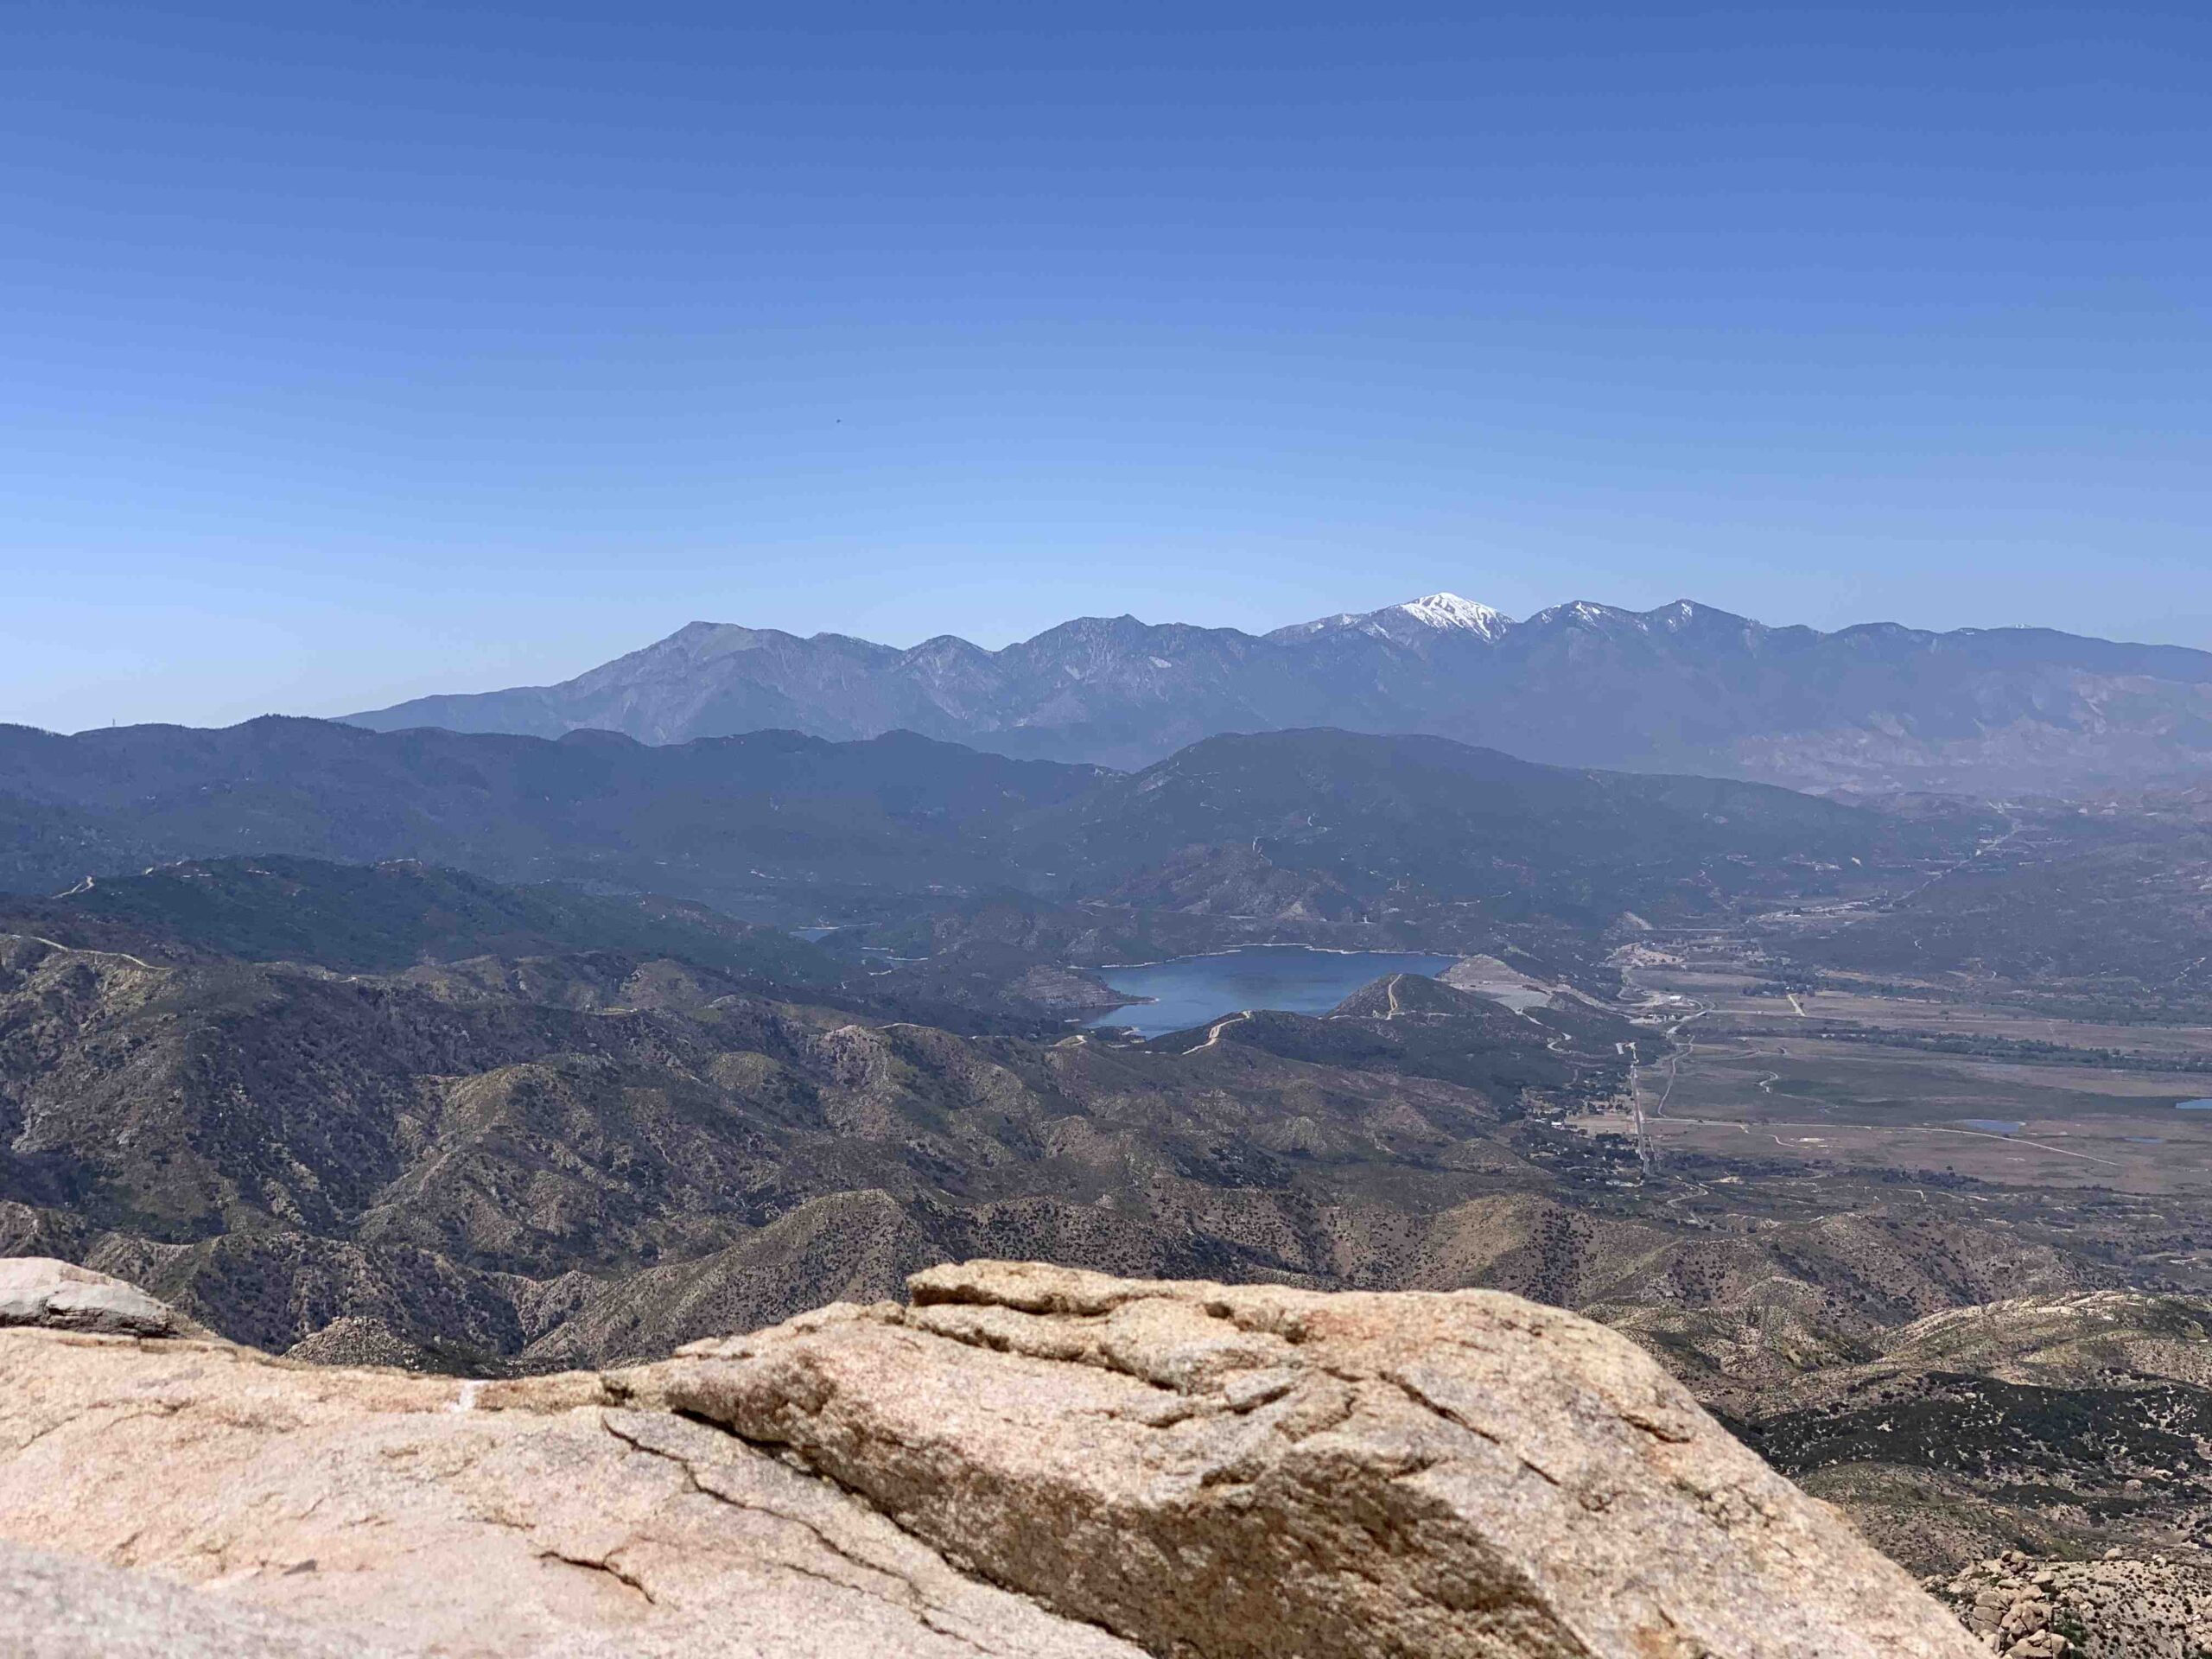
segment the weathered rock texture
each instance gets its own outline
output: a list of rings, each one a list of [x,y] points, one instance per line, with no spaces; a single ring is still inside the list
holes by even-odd
[[[290,1650],[315,1655],[341,1634],[353,1653],[607,1659],[614,1656],[1014,1655],[1052,1659],[1419,1655],[1477,1659],[1961,1659],[1985,1650],[1905,1576],[1734,1442],[1627,1340],[1574,1317],[1493,1293],[1345,1295],[1135,1281],[1018,1264],[978,1263],[918,1275],[913,1307],[843,1306],[631,1371],[488,1383],[306,1366],[210,1341],[29,1328],[0,1332],[0,1655],[132,1654],[174,1605],[180,1654],[282,1652],[285,1619],[306,1631]],[[59,1564],[13,1545],[92,1559]]]
[[[122,1280],[52,1258],[0,1258],[0,1327],[27,1325],[123,1335],[160,1337],[206,1333],[164,1304]]]
[[[210,1654],[322,1653],[260,1639],[248,1616],[266,1613],[348,1639],[352,1650],[514,1659],[891,1659],[1021,1656],[1023,1659],[1137,1659],[1135,1648],[956,1571],[928,1548],[845,1495],[718,1430],[661,1412],[623,1410],[596,1376],[491,1384],[295,1365],[226,1344],[21,1329],[0,1332],[0,1536],[199,1587]],[[130,1645],[144,1620],[162,1617],[161,1588],[110,1575],[45,1586],[51,1567],[0,1555],[0,1609],[28,1607],[21,1623],[0,1623],[0,1656],[170,1653]],[[233,1607],[246,1627],[232,1648],[220,1643]]]
[[[10,1659],[393,1659],[389,1649],[370,1647],[352,1633],[322,1629],[193,1591],[143,1573],[0,1542],[0,1654]]]
[[[1630,1342],[1586,1321],[1494,1292],[1325,1295],[1278,1287],[1135,1281],[1028,1264],[977,1263],[917,1274],[912,1306],[834,1307],[762,1333],[697,1345],[656,1373],[669,1404],[779,1446],[993,1580],[1126,1635],[1151,1652],[1217,1656],[1619,1656],[1624,1659],[1966,1655],[1978,1647],[1897,1568],[1733,1440]]]

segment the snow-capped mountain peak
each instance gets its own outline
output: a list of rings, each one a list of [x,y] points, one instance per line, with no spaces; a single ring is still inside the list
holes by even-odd
[[[1493,608],[1447,592],[1440,592],[1368,613],[1342,613],[1276,630],[1267,637],[1276,642],[1297,642],[1355,632],[1387,640],[1403,647],[1418,648],[1442,635],[1471,635],[1487,643],[1497,640],[1513,626],[1510,619]]]
[[[1510,620],[1494,608],[1447,592],[1440,592],[1390,607],[1389,610],[1433,628],[1471,632],[1489,639],[1509,625]]]

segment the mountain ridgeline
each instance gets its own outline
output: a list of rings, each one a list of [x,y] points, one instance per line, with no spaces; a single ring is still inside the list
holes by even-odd
[[[605,728],[659,745],[772,728],[849,741],[904,729],[1008,755],[1141,768],[1210,734],[1317,727],[1435,734],[1550,763],[1760,779],[1800,787],[2046,792],[2180,778],[2212,766],[2212,652],[2096,640],[2042,629],[1970,629],[1940,633],[1878,623],[1831,632],[1773,626],[1686,601],[1642,613],[1583,602],[1556,607],[1517,622],[1456,595],[1439,594],[1368,613],[1337,615],[1255,636],[1235,630],[1084,617],[994,652],[948,635],[903,650],[852,638],[695,622],[658,642],[556,685],[422,698],[351,718],[375,730],[420,727],[556,737],[576,728]]]
[[[217,732],[145,727],[61,736],[0,729],[0,889],[42,895],[179,861],[281,854],[358,864],[416,859],[505,883],[562,883],[588,892],[668,894],[762,920],[798,923],[836,912],[874,918],[997,893],[1062,906],[1116,904],[1218,917],[1479,924],[1549,917],[1579,926],[1605,925],[1624,909],[1691,910],[1770,884],[1818,888],[1822,870],[1923,856],[1972,835],[1972,818],[1907,821],[1759,785],[1552,768],[1434,738],[1365,736],[1325,729],[1213,738],[1137,774],[996,756],[903,734],[842,745],[780,732],[658,747],[600,732],[548,740],[421,729],[380,734],[343,724],[271,718]],[[514,929],[565,938],[557,918],[512,917]]]

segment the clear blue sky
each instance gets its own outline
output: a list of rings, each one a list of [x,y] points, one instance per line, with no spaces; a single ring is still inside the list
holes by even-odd
[[[1084,612],[1262,627],[1447,588],[1519,613],[1576,596],[1642,607],[1686,595],[1779,621],[2041,625],[2212,645],[2212,7],[2144,5],[1170,5],[233,4],[13,3],[0,79],[0,717],[53,727],[346,710],[415,694],[561,677],[699,617],[910,642],[944,631],[996,645]]]

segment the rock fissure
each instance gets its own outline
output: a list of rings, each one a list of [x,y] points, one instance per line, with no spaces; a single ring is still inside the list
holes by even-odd
[[[691,1411],[677,1410],[671,1414],[709,1428],[754,1452],[777,1459],[830,1487],[937,1554],[952,1570],[996,1590],[1036,1600],[1062,1618],[1120,1638],[1123,1635],[1103,1622],[1058,1608],[1019,1585],[1000,1581],[958,1552],[912,1530],[897,1510],[885,1507],[870,1491],[840,1481],[834,1472],[818,1466],[785,1440],[748,1438],[719,1420]],[[910,1576],[855,1555],[810,1522],[785,1511],[748,1503],[700,1482],[694,1465],[678,1453],[646,1445],[626,1433],[609,1420],[608,1431],[641,1452],[675,1462],[687,1477],[688,1490],[720,1503],[786,1522],[807,1533],[831,1554],[861,1569],[893,1580],[906,1588],[912,1600],[897,1602],[925,1619],[944,1611]],[[809,1576],[829,1578],[815,1570],[786,1561],[778,1566]],[[977,1646],[971,1638],[955,1631],[943,1630],[949,1637]],[[863,1586],[845,1585],[880,1597],[881,1592]]]
[[[602,1414],[602,1426],[614,1437],[638,1452],[673,1464],[683,1477],[686,1491],[728,1506],[781,1522],[803,1532],[823,1549],[861,1571],[896,1581],[907,1588],[916,1606],[926,1605],[926,1599],[912,1580],[878,1562],[861,1558],[813,1522],[772,1506],[753,1503],[702,1481],[695,1463],[677,1452],[649,1444]],[[710,1425],[716,1431],[741,1444],[748,1444],[721,1425]]]
[[[53,1434],[80,1425],[84,1418],[97,1413],[109,1413],[104,1421],[109,1427],[143,1419],[175,1417],[183,1408],[181,1402],[154,1402],[128,1409],[120,1408],[119,1402],[99,1402],[85,1407],[78,1415],[49,1422],[10,1449],[16,1453],[25,1452]]]
[[[613,1555],[597,1559],[569,1554],[552,1549],[539,1549],[539,1560],[549,1560],[582,1569],[603,1573],[637,1593],[649,1605],[657,1605],[657,1599],[638,1575],[620,1567]]]
[[[1380,1659],[1446,1655],[1642,1659],[1703,1652],[1717,1659],[1964,1655],[1957,1626],[1896,1602],[1900,1574],[1745,1452],[1621,1338],[1495,1293],[1325,1295],[1280,1287],[1126,1283],[1072,1270],[985,1262],[918,1274],[912,1307],[836,1308],[730,1343],[697,1344],[668,1371],[669,1398],[748,1440],[779,1447],[980,1577],[1107,1628],[1152,1651],[1245,1659],[1287,1651]],[[1739,1493],[1736,1503],[1701,1503],[1674,1478],[1677,1464],[1700,1469],[1705,1493]],[[1799,1586],[1789,1605],[1766,1605],[1758,1586],[1780,1571]],[[1502,1483],[1483,1472],[1502,1455],[1537,1478]],[[1195,1409],[1167,1416],[1148,1405],[1164,1387]]]
[[[910,1612],[932,1630],[976,1652],[995,1656],[1003,1650],[983,1646],[965,1633],[945,1627],[938,1611],[924,1604],[913,1605],[868,1586],[855,1585],[846,1580],[793,1560],[779,1560],[777,1564],[779,1570],[847,1591],[854,1591]]]
[[[905,1598],[889,1596],[870,1586],[855,1584],[786,1559],[776,1563],[781,1569],[873,1595],[914,1613],[933,1629],[982,1654],[998,1655],[1005,1650],[979,1643],[973,1637],[944,1623],[950,1611],[931,1598],[921,1585],[896,1568],[855,1554],[832,1535],[804,1517],[774,1507],[748,1502],[703,1481],[691,1460],[668,1448],[650,1445],[607,1416],[601,1418],[607,1431],[639,1452],[674,1463],[685,1478],[687,1491],[720,1503],[781,1521],[801,1530],[824,1550],[864,1573],[892,1580],[906,1591]],[[863,1493],[849,1489],[800,1462],[807,1473],[897,1528],[899,1517],[879,1508]],[[747,1440],[723,1425],[690,1414],[677,1414],[764,1455],[789,1454],[789,1447]],[[966,1574],[987,1584],[992,1581],[971,1572]]]

